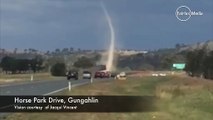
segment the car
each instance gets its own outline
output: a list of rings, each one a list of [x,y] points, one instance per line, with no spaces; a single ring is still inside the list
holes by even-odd
[[[111,76],[110,72],[108,71],[104,71],[103,73],[103,77],[106,78],[110,78]]]
[[[117,75],[117,73],[111,73],[110,77],[113,78],[115,78]]]
[[[115,78],[115,79],[122,80],[126,80],[126,73],[124,72],[122,72],[118,74]]]
[[[160,73],[159,76],[163,76],[164,77],[168,75],[165,73]]]
[[[94,77],[97,78],[109,78],[111,76],[109,72],[107,71],[98,71],[96,72]]]
[[[66,73],[67,79],[68,80],[73,79],[78,80],[78,71],[69,71]]]
[[[153,72],[152,76],[158,77],[159,75],[160,74],[154,73]]]
[[[104,73],[100,71],[96,71],[98,72],[95,72],[95,74],[94,78],[103,78],[103,75]]]
[[[92,76],[91,72],[87,71],[83,71],[83,79],[91,79],[92,77]]]

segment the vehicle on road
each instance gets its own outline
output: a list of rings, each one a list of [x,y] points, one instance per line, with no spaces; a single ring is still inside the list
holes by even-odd
[[[98,71],[96,72],[94,77],[97,78],[110,78],[110,76],[111,76],[109,71]]]
[[[152,76],[157,77],[162,76],[160,77],[164,77],[168,75],[165,73],[153,73]]]
[[[113,72],[112,72],[110,76],[111,78],[115,78],[117,75],[117,73]]]
[[[99,72],[100,71],[106,70],[106,65],[97,65],[96,68]]]
[[[66,73],[67,79],[68,80],[73,79],[78,80],[78,71],[69,71]]]
[[[160,73],[159,76],[160,76],[164,77],[168,75],[165,73]]]
[[[83,78],[84,79],[91,79],[92,77],[92,73],[88,71],[83,71],[83,76],[82,74]]]
[[[160,74],[154,73],[153,72],[152,76],[158,77],[159,75]]]
[[[126,80],[126,73],[124,72],[122,72],[118,74],[115,78],[115,79],[122,80]]]

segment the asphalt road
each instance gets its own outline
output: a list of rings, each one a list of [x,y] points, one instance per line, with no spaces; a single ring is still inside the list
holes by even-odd
[[[58,92],[68,88],[68,80],[64,79],[65,80],[48,80],[36,81],[24,83],[15,84],[5,85],[0,85],[0,95],[50,95]],[[72,80],[71,82],[73,87],[81,85],[90,83],[90,80],[86,79],[88,80]]]
[[[49,95],[56,94],[56,93],[66,89],[68,88],[68,80],[64,79],[65,80],[45,80],[35,81],[23,83],[16,83],[5,85],[0,85],[0,95],[7,95],[5,96],[14,95]],[[91,81],[87,79],[85,80],[71,80],[72,87],[81,86],[79,85],[89,84]],[[9,114],[10,113],[0,113],[0,119]]]

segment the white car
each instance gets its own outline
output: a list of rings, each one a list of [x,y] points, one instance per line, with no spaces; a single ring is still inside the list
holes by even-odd
[[[168,75],[164,73],[160,73],[159,75],[165,77],[163,76],[167,76]]]
[[[124,72],[122,72],[115,77],[115,78],[119,80],[126,80],[126,73]]]
[[[83,79],[91,79],[92,75],[91,72],[87,71],[84,71],[83,74]]]
[[[155,73],[153,73],[152,76],[158,77],[159,75]]]

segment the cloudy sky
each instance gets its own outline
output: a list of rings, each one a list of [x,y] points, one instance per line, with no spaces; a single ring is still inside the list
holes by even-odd
[[[21,49],[28,48],[33,48],[41,50],[53,50],[57,48],[72,47],[86,49],[101,49],[106,48],[109,42],[109,28],[107,24],[106,18],[100,4],[100,0],[0,0],[0,38],[1,48],[12,49],[17,48]],[[117,44],[117,48],[138,49],[142,50],[147,49],[153,49],[173,47],[177,43],[181,43],[190,44],[209,40],[213,40],[213,0],[102,0],[110,15],[114,26]],[[193,16],[186,22],[182,22],[177,19],[175,15],[176,9],[182,5],[186,5],[193,11],[199,11],[203,12],[203,16]]]

